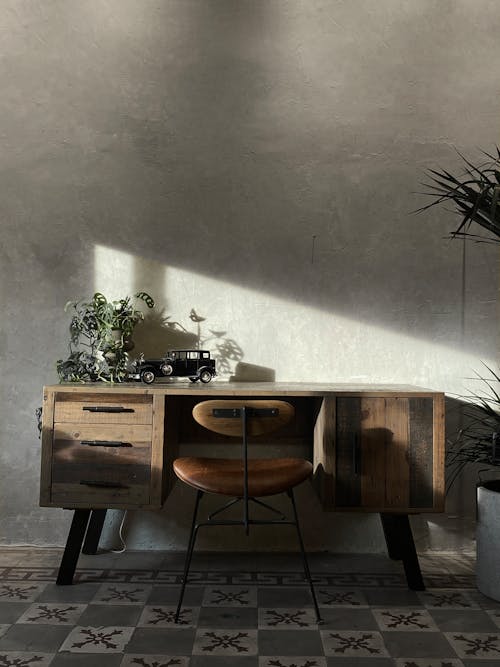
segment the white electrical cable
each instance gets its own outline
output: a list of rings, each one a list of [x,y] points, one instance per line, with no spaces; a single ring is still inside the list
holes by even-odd
[[[112,553],[120,554],[126,552],[126,544],[123,537],[123,529],[125,521],[127,514],[127,510],[124,511],[118,530],[118,536],[120,541],[120,545],[121,545],[119,549],[111,549]]]

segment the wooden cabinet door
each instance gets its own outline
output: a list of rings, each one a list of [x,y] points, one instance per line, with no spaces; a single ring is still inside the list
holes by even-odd
[[[335,411],[334,477],[333,482],[334,506],[338,509],[362,509],[366,511],[396,511],[401,512],[442,511],[442,490],[443,476],[441,456],[441,443],[437,443],[437,428],[438,416],[435,412],[438,401],[433,396],[423,397],[337,397]]]

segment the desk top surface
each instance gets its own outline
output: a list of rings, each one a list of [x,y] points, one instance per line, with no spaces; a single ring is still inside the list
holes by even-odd
[[[46,386],[44,390],[61,392],[126,394],[131,393],[170,395],[223,396],[303,396],[348,395],[359,396],[416,396],[443,395],[441,392],[410,385],[397,384],[345,383],[321,383],[299,382],[295,383],[279,382],[238,382],[214,381],[205,385],[177,380],[167,380],[148,385],[138,382],[129,382],[111,385],[104,383],[68,383]]]

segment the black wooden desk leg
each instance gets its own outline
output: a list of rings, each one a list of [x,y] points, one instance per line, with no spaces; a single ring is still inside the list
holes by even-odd
[[[76,509],[74,513],[65,548],[59,569],[58,576],[56,581],[57,585],[71,585],[82,545],[85,535],[91,511],[90,509]]]
[[[425,590],[425,585],[422,576],[408,516],[407,514],[394,514],[380,513],[382,523],[388,551],[389,557],[396,560],[402,560],[408,586],[412,590]]]
[[[90,519],[81,553],[88,555],[95,555],[98,550],[99,542],[107,511],[106,509],[101,509],[97,510],[93,510]]]

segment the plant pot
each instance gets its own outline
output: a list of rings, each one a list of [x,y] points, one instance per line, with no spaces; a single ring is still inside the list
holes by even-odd
[[[477,554],[476,567],[476,581],[478,590],[485,595],[500,602],[500,570],[498,566],[500,555],[500,478],[480,483],[477,487],[477,510],[476,543]]]

